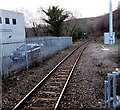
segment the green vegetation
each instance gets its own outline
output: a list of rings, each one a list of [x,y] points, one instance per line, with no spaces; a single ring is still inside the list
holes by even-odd
[[[47,11],[43,10],[44,13],[48,16],[48,20],[46,19],[43,20],[51,26],[49,30],[50,34],[54,36],[62,36],[63,34],[62,35],[63,29],[63,24],[64,20],[69,16],[67,14],[63,14],[64,9],[63,11],[63,9],[59,9],[59,7],[57,6],[51,6],[53,7],[49,7],[49,9]]]
[[[105,45],[101,42],[96,42],[96,45]]]
[[[119,37],[120,39],[120,31],[119,32],[118,31],[116,35],[118,39]]]
[[[8,58],[10,56],[3,56],[3,58]]]
[[[73,41],[75,41],[79,39],[83,39],[87,37],[86,33],[84,32],[79,28],[75,25],[74,26],[74,27],[70,29],[69,34],[69,35],[73,37]]]
[[[104,33],[105,32],[109,32],[109,14],[106,14],[98,17],[84,18],[76,18],[74,15],[74,13],[69,11],[70,10],[65,10],[61,9],[57,6],[51,6],[50,8],[49,6],[47,10],[43,9],[42,8],[38,9],[38,14],[39,12],[40,17],[45,18],[44,21],[49,25],[43,24],[45,23],[41,23],[37,20],[39,19],[34,17],[36,16],[33,16],[29,17],[29,15],[33,15],[26,10],[23,10],[23,13],[25,13],[26,35],[27,37],[40,36],[64,36],[62,35],[67,36],[72,35],[74,40],[78,38],[81,39],[82,36],[83,38],[83,33],[81,33],[81,31],[83,32],[85,31],[90,37],[94,36],[98,37],[102,37]],[[120,8],[119,8],[114,11],[113,12],[113,25],[115,34],[119,39],[120,37]],[[45,13],[45,15],[44,17],[44,13]],[[47,15],[47,18],[45,17]],[[69,14],[69,19],[68,17]],[[80,37],[78,36],[81,35]]]

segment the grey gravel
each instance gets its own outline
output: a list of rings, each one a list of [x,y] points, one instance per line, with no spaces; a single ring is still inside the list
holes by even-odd
[[[62,100],[60,103],[59,109],[68,109],[72,110],[87,109],[103,109],[104,91],[104,79],[106,78],[106,74],[109,73],[113,72],[118,66],[118,45],[111,46],[103,45],[100,40],[96,42],[93,42],[89,44],[87,48],[83,54],[77,65],[75,70],[74,71],[69,83],[65,92],[65,94],[62,98]],[[110,49],[108,50],[100,50],[103,48],[102,45],[106,48]]]

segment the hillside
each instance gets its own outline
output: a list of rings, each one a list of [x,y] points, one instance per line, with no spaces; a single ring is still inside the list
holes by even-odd
[[[67,21],[67,25],[68,23],[70,27],[73,27],[75,25],[85,31],[89,34],[99,34],[97,35],[101,34],[100,35],[104,33],[102,32],[108,32],[109,30],[109,14],[105,14],[107,15],[103,15],[98,17],[85,18],[77,19],[72,19]],[[113,24],[114,30],[118,35],[118,31],[120,31],[120,8],[116,10],[113,12]]]
[[[96,17],[86,18],[76,19],[72,19],[65,21],[64,29],[62,30],[64,30],[63,34],[64,36],[68,36],[71,34],[69,34],[71,29],[75,26],[81,30],[85,32],[87,32],[87,34],[94,35],[98,36],[103,35],[104,32],[108,32],[109,30],[109,14],[105,14],[107,15],[104,15]],[[50,36],[50,33],[48,32],[48,28],[51,28],[47,25],[40,25],[40,23],[37,27],[27,28],[26,29],[26,35],[27,37],[40,36]],[[113,12],[113,24],[114,32],[115,30],[117,36],[120,36],[120,8],[119,8]]]

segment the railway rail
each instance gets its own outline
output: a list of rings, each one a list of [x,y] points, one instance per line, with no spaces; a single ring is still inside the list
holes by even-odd
[[[82,43],[70,53],[54,68],[34,87],[15,107],[11,110],[22,110],[20,109],[29,110],[56,110],[62,97],[66,87],[68,83],[76,65],[80,57],[87,46],[88,45],[88,41],[85,41]]]

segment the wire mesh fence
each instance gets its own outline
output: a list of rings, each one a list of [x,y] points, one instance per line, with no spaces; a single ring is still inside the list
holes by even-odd
[[[0,54],[1,52],[0,63],[1,61],[0,65],[2,76],[4,77],[12,73],[12,72],[16,72],[23,69],[29,69],[30,66],[35,62],[39,62],[43,60],[45,58],[53,54],[57,53],[57,52],[66,48],[72,45],[72,38],[70,37],[38,37],[36,38],[26,38],[25,41],[20,42],[16,42],[2,43],[0,45]]]

